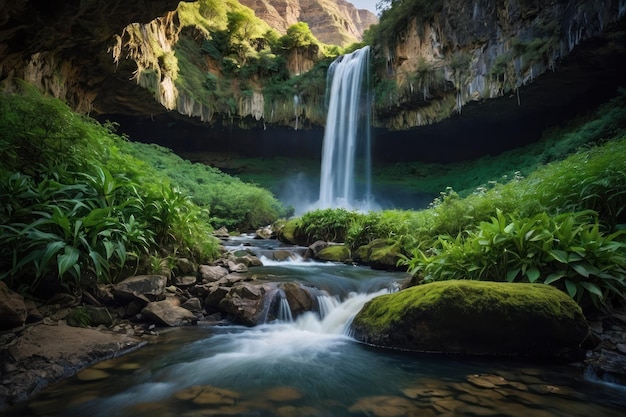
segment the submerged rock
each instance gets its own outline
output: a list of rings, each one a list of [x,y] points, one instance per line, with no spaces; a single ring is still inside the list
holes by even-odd
[[[469,354],[537,357],[560,357],[573,360],[573,354],[579,354],[581,345],[589,335],[589,328],[580,308],[569,296],[553,287],[541,284],[502,283],[471,281],[444,281],[413,287],[399,292],[378,297],[367,303],[354,319],[352,326],[356,339],[377,346],[417,351],[444,352]]]

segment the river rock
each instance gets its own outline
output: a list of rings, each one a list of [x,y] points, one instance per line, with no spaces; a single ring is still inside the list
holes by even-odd
[[[187,258],[177,258],[176,261],[176,268],[178,272],[184,275],[191,275],[195,273],[197,269],[195,264],[190,260]]]
[[[263,264],[261,260],[256,256],[248,254],[244,255],[246,256],[241,256],[235,257],[231,260],[236,264],[242,264],[248,267],[263,266]]]
[[[191,323],[196,321],[195,315],[190,311],[184,308],[174,305],[168,300],[162,300],[164,301],[151,302],[143,308],[141,312],[144,316],[157,323],[173,327]]]
[[[295,256],[292,252],[285,250],[277,250],[272,252],[272,259],[276,261],[281,262],[296,258],[295,257]]]
[[[177,287],[189,287],[197,283],[197,278],[194,276],[178,276],[173,278],[173,284]]]
[[[234,273],[243,273],[248,271],[248,267],[243,263],[236,263],[232,261],[228,261],[227,265],[228,267],[229,272]]]
[[[351,254],[350,250],[347,246],[343,245],[329,245],[315,254],[315,259],[323,261],[336,262],[345,262],[351,260]]]
[[[293,316],[295,317],[307,311],[312,311],[316,306],[316,302],[310,291],[308,291],[300,284],[292,282],[288,282],[280,285],[280,287],[285,291],[285,296],[288,302]]]
[[[201,265],[199,269],[200,274],[203,282],[208,283],[217,281],[221,278],[225,276],[229,273],[227,269],[221,266],[217,266]]]
[[[264,286],[244,282],[233,286],[219,304],[219,308],[225,312],[234,316],[235,320],[249,326],[252,326],[260,323],[264,320],[268,303],[265,302],[265,296],[269,290]]]
[[[213,231],[213,235],[219,238],[222,238],[226,239],[230,237],[228,230],[226,227],[222,227],[218,229]]]
[[[396,265],[401,256],[401,244],[391,239],[382,239],[376,239],[366,245],[359,247],[354,254],[354,260],[369,265],[372,269],[389,270],[396,270],[401,269]]]
[[[196,297],[194,297],[189,299],[182,304],[181,303],[181,307],[186,309],[190,311],[195,314],[201,314],[203,310],[202,304],[200,300]]]
[[[128,278],[115,285],[113,289],[113,293],[116,298],[126,301],[139,300],[146,302],[156,301],[164,298],[164,294],[167,283],[167,277],[163,275],[141,275]]]
[[[102,325],[107,327],[113,325],[114,318],[110,311],[104,307],[99,307],[87,305],[83,307],[86,314],[89,318],[89,324],[92,326],[97,326]]]
[[[8,288],[4,282],[0,281],[0,330],[4,330],[22,326],[25,322],[28,315],[28,311],[26,307],[24,299],[22,296]]]
[[[255,239],[261,239],[266,240],[270,239],[275,235],[271,226],[265,226],[267,227],[259,228],[256,232],[254,238]]]
[[[469,354],[538,357],[559,357],[571,360],[589,334],[589,327],[579,306],[563,292],[550,285],[469,281],[443,281],[412,287],[399,292],[378,297],[367,303],[354,319],[352,326],[356,339],[377,346],[417,351],[447,352]]]
[[[329,246],[328,242],[322,240],[318,240],[309,246],[308,247],[304,255],[305,258],[314,258],[317,254],[319,252]]]
[[[205,307],[208,309],[214,309],[214,310],[218,309],[221,301],[226,295],[230,291],[229,287],[217,285],[218,284],[214,284],[209,287],[208,286],[209,292],[205,299]]]

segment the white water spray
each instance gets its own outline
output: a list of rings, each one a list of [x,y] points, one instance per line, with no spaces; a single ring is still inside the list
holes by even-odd
[[[330,87],[329,96],[329,105],[323,144],[319,200],[317,204],[320,208],[340,208],[371,210],[371,160],[369,79],[369,45],[343,56],[334,61],[329,68],[327,83]],[[360,192],[356,189],[357,156],[363,159],[362,172],[365,184]]]

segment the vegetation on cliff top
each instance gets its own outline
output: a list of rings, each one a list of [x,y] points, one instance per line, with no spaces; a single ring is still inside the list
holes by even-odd
[[[93,279],[106,282],[118,280],[138,271],[154,272],[150,269],[168,257],[186,257],[198,262],[207,262],[218,255],[219,242],[211,236],[212,226],[257,227],[287,214],[270,193],[205,166],[193,165],[160,148],[129,142],[113,133],[110,126],[103,126],[90,119],[76,114],[58,100],[45,98],[27,86],[22,86],[19,94],[1,94],[0,99],[0,157],[3,163],[0,169],[0,245],[3,249],[0,255],[0,279],[10,281],[12,287],[35,290],[42,281],[53,281],[73,291]]]

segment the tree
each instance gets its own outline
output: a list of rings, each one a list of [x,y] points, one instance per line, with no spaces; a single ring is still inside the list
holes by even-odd
[[[282,37],[282,41],[283,45],[287,48],[294,48],[306,46],[313,44],[318,43],[317,39],[313,35],[307,23],[303,22],[299,22],[291,26],[287,29],[287,33]]]

